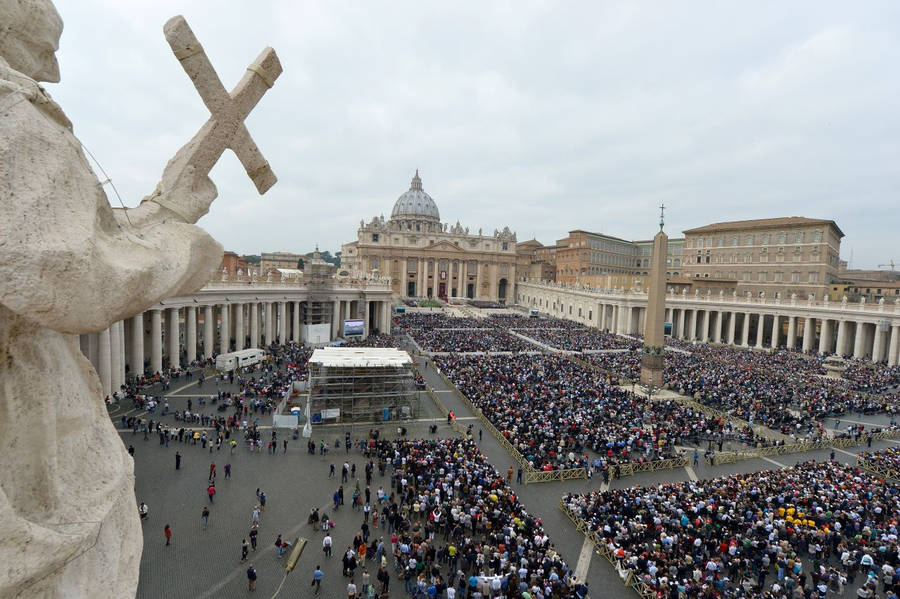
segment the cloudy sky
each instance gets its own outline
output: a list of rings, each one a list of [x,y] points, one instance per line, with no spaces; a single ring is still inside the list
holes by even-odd
[[[249,129],[280,180],[266,196],[258,196],[235,157],[227,152],[212,174],[220,195],[201,224],[228,248],[243,253],[278,250],[307,252],[315,245],[334,251],[355,237],[360,219],[389,213],[417,167],[444,220],[487,231],[507,225],[524,238],[550,243],[579,227],[635,240],[653,234],[661,201],[666,203],[669,234],[716,221],[796,215],[834,219],[846,234],[841,255],[856,267],[874,267],[893,258],[900,265],[900,245],[896,240],[900,195],[900,2],[506,2],[373,2],[57,0],[65,26],[59,54],[63,82],[48,87],[76,125],[76,134],[100,161],[129,206],[153,190],[167,159],[201,127],[208,113],[165,42],[161,28],[169,16],[184,13],[229,90],[264,46],[274,46],[286,71],[247,121]]]

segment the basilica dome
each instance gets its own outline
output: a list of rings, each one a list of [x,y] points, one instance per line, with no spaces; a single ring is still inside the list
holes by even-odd
[[[417,169],[409,190],[400,196],[395,203],[391,215],[391,219],[406,219],[425,220],[435,222],[440,222],[440,217],[438,209],[434,201],[428,194],[423,191],[422,182],[419,176]]]

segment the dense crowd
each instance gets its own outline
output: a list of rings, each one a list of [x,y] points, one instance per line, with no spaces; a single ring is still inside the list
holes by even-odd
[[[431,352],[480,352],[539,351],[538,347],[531,343],[504,330],[495,328],[468,328],[464,329],[410,329],[408,333],[412,338],[423,350]]]
[[[857,455],[859,465],[875,467],[878,470],[884,472],[900,473],[900,448],[892,447],[887,449],[876,452],[863,452]]]
[[[858,468],[837,463],[808,461],[786,469],[728,476],[711,480],[687,481],[646,488],[636,487],[582,495],[568,494],[562,500],[577,517],[587,522],[614,556],[620,570],[631,571],[660,597],[684,599],[744,597],[788,598],[817,596],[824,598],[830,590],[840,595],[845,585],[862,588],[857,597],[872,597],[878,589],[887,595],[900,589],[898,545],[898,514],[900,510],[900,487],[877,480]]]
[[[737,430],[727,421],[711,418],[673,401],[655,402],[606,383],[605,375],[561,356],[537,355],[522,355],[513,360],[503,356],[481,357],[443,356],[436,358],[436,365],[530,463],[534,468],[546,470],[584,466],[595,462],[586,451],[597,453],[604,469],[621,462],[662,459],[673,455],[675,446],[705,441],[713,438],[754,441],[751,429]]]
[[[872,413],[885,410],[894,412],[896,404],[855,391],[848,380],[825,378],[821,359],[791,351],[761,352],[723,346],[695,345],[690,353],[666,352],[665,382],[674,390],[695,397],[703,403],[753,423],[763,424],[791,436],[819,436],[823,434],[820,419],[854,412]],[[602,369],[626,378],[635,378],[639,375],[641,355],[639,351],[588,355],[586,359]]]
[[[642,345],[640,341],[623,337],[566,320],[543,318],[535,321],[528,327],[518,329],[517,332],[556,349],[567,351],[579,351],[638,348]]]
[[[365,446],[366,499],[355,490],[353,507],[363,513],[363,525],[343,554],[345,576],[353,580],[358,568],[373,560],[378,571],[369,585],[380,584],[380,592],[386,592],[391,582],[390,560],[407,593],[418,597],[453,596],[447,589],[454,588],[457,597],[473,597],[476,590],[482,597],[537,598],[570,598],[587,589],[576,589],[568,568],[545,533],[541,521],[526,511],[511,488],[472,441],[457,438],[438,440],[380,440],[372,438]],[[370,494],[371,474],[376,468],[383,474],[391,470],[389,487]],[[340,506],[341,499],[337,492],[334,507]]]

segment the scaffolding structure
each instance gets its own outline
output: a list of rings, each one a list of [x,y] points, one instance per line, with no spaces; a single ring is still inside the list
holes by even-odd
[[[408,353],[394,348],[342,347],[326,347],[314,351],[308,363],[310,388],[309,395],[311,420],[313,424],[335,421],[342,422],[379,422],[417,418],[420,408],[419,395],[415,385],[412,361]]]

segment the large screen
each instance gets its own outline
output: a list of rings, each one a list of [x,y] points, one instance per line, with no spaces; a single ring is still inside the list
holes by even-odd
[[[364,333],[364,320],[344,320],[344,337],[355,336],[362,336]]]

